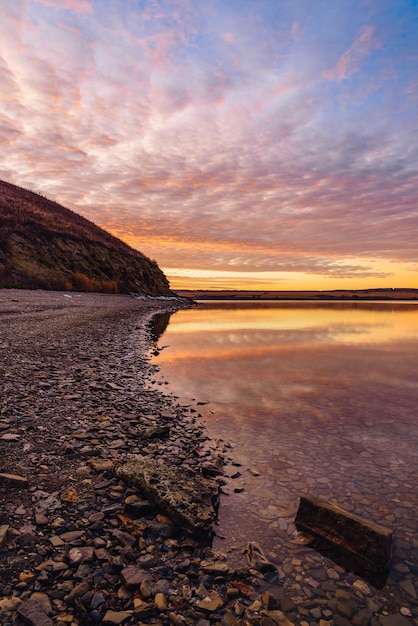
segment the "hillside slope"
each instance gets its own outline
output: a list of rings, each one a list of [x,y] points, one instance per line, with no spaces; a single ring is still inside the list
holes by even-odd
[[[99,291],[114,293],[140,293],[157,296],[170,293],[169,284],[165,276],[156,263],[81,216],[37,194],[0,180],[0,287],[36,288],[62,290]]]

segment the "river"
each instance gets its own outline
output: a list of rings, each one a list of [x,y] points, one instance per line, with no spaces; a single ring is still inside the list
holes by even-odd
[[[171,315],[167,328],[159,340],[160,353],[155,362],[160,368],[159,382],[166,382],[168,391],[197,410],[211,437],[227,445],[227,454],[234,464],[229,464],[214,545],[222,551],[238,555],[249,540],[258,540],[272,557],[293,549],[295,534],[294,520],[300,495],[317,496],[392,529],[402,549],[395,547],[399,559],[408,557],[418,563],[417,522],[418,497],[418,303],[372,302],[296,302],[207,302]]]

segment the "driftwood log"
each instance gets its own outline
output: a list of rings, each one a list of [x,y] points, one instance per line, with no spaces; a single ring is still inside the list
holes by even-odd
[[[377,571],[385,570],[388,566],[390,561],[393,534],[391,530],[350,513],[335,505],[314,497],[301,497],[295,521],[297,529],[324,539],[341,550],[351,555],[368,570]]]

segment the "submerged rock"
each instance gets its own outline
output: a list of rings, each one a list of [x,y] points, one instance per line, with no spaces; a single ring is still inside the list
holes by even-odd
[[[160,460],[148,459],[139,456],[116,464],[114,469],[116,476],[128,483],[136,486],[149,498],[153,501],[178,525],[194,534],[209,534],[216,519],[219,502],[219,485],[209,478],[203,478],[188,468],[170,465]]]
[[[275,571],[276,567],[272,563],[268,561],[260,545],[256,542],[250,542],[247,547],[245,552],[249,563],[253,568],[263,572]]]

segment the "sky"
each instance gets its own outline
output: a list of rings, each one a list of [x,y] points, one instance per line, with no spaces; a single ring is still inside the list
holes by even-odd
[[[418,0],[0,0],[0,178],[47,196],[91,220],[158,262],[174,288],[305,289],[339,289],[418,286]]]

